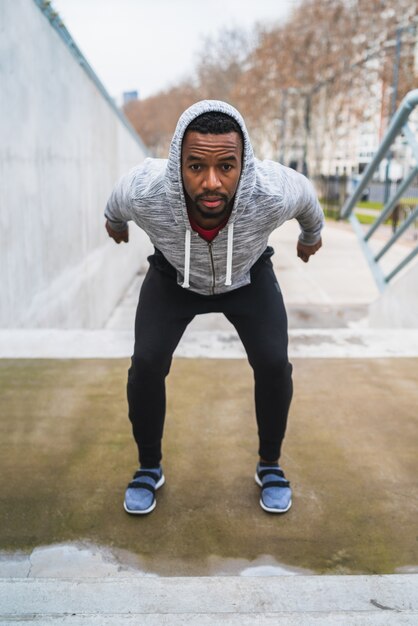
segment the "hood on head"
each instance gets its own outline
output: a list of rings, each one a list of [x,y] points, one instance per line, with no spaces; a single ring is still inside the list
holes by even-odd
[[[233,223],[238,215],[245,207],[249,199],[255,183],[255,167],[253,150],[244,121],[240,113],[232,106],[222,101],[212,100],[204,100],[194,104],[185,111],[179,119],[171,142],[165,179],[165,189],[171,209],[177,222],[183,221],[188,225],[188,219],[181,172],[181,154],[183,138],[187,128],[194,119],[204,113],[214,111],[226,114],[235,119],[241,128],[244,140],[243,153],[243,162],[241,176],[235,196],[234,206],[228,222]]]

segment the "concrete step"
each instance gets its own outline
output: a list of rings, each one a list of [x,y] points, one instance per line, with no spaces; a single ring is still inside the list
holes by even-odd
[[[113,330],[96,330],[18,329],[0,330],[0,358],[6,359],[21,358],[130,358],[133,347],[133,331]],[[361,358],[412,357],[418,356],[418,329],[319,328],[289,330],[289,352],[291,358]],[[185,333],[174,355],[184,358],[246,358],[244,349],[235,330],[231,325],[229,330],[221,330],[217,328],[200,328],[191,324]]]
[[[205,625],[226,624],[238,625],[271,624],[300,625],[337,624],[385,625],[418,623],[418,575],[405,574],[382,576],[289,576],[248,578],[236,576],[210,577],[181,577],[163,578],[151,577],[92,579],[0,579],[0,624],[131,624],[160,625],[201,624]]]
[[[26,617],[22,620],[18,618],[5,622],[1,621],[0,625],[21,626],[26,626],[30,624],[41,626],[118,626],[122,625],[149,626],[182,626],[186,625],[199,626],[333,626],[417,626],[417,613],[409,611],[396,614],[395,620],[392,614],[386,614],[382,612],[351,612],[313,613],[254,613],[248,614],[214,613],[172,614],[174,613],[133,614],[91,615],[93,614],[49,615],[37,615]]]

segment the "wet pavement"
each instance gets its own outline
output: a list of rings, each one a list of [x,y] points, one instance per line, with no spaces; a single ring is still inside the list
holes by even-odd
[[[253,479],[257,448],[250,368],[244,359],[176,359],[168,380],[168,413],[165,436],[164,465],[167,483],[158,493],[158,506],[151,515],[141,518],[127,516],[122,507],[123,491],[136,466],[136,456],[126,416],[125,381],[128,360],[1,360],[0,383],[2,391],[1,454],[2,477],[0,544],[6,553],[19,553],[21,559],[40,546],[83,542],[109,550],[121,567],[164,576],[234,574],[259,566],[298,568],[322,574],[411,572],[418,563],[417,513],[418,509],[417,454],[418,359],[294,359],[296,389],[282,461],[295,490],[294,507],[284,516],[272,516],[262,511],[258,504],[259,490]]]
[[[295,256],[297,225],[289,224],[275,233],[272,242],[276,249],[274,261],[289,313],[291,358],[294,366],[295,390],[282,462],[294,489],[294,506],[285,516],[272,516],[259,507],[259,489],[253,480],[257,448],[252,375],[234,330],[220,315],[196,317],[182,339],[168,381],[168,409],[164,447],[165,486],[158,491],[158,506],[151,515],[137,518],[126,514],[122,506],[124,490],[136,467],[136,454],[127,417],[125,386],[132,340],[132,324],[141,277],[137,277],[105,329],[94,331],[41,329],[37,331],[0,331],[0,466],[3,479],[0,507],[0,577],[153,576],[275,576],[307,573],[324,574],[377,574],[416,573],[418,564],[418,484],[416,479],[418,467],[418,330],[367,329],[367,308],[378,293],[352,234],[343,224],[326,228],[324,249],[305,266]]]

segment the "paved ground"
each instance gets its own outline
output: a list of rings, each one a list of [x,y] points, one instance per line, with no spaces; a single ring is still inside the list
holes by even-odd
[[[136,457],[126,419],[125,386],[126,360],[1,361],[0,374],[3,391],[1,437],[2,488],[0,542],[6,551],[29,550],[42,545],[82,540],[128,552],[141,569],[162,575],[200,575],[240,571],[267,554],[267,564],[280,563],[324,573],[392,573],[418,564],[417,517],[417,379],[418,359],[356,360],[311,359],[295,361],[295,394],[283,462],[295,489],[295,503],[290,513],[280,518],[263,513],[258,504],[259,491],[253,480],[257,452],[250,370],[245,360],[177,359],[168,382],[168,413],[165,442],[165,468],[167,483],[159,494],[157,511],[145,518],[131,518],[122,509],[123,490],[135,467]]]
[[[143,623],[277,623],[277,611],[268,612],[268,601],[254,586],[251,593],[260,600],[249,616],[242,600],[248,592],[231,578],[221,587],[228,599],[225,616],[214,598],[215,616],[191,614],[187,599],[178,606],[188,614],[163,619],[149,608],[130,605],[117,617],[99,616],[90,602],[90,613],[68,622],[83,593],[94,599],[98,587],[84,588],[81,579],[102,577],[128,595],[133,590],[121,580],[173,575],[188,596],[199,583],[175,577],[209,576],[215,586],[218,576],[275,576],[278,585],[291,574],[305,583],[299,601],[309,592],[312,578],[303,574],[322,574],[318,605],[304,605],[304,617],[289,612],[279,618],[283,624],[415,624],[418,610],[415,605],[418,558],[417,524],[418,500],[417,467],[418,331],[374,331],[366,328],[367,305],[378,295],[350,232],[340,225],[328,230],[325,249],[305,267],[294,256],[295,230],[291,224],[276,235],[276,269],[288,304],[296,390],[282,462],[295,489],[294,508],[281,518],[267,514],[258,505],[259,491],[253,480],[256,450],[251,373],[229,326],[220,316],[196,318],[185,336],[168,381],[168,413],[165,442],[166,485],[159,491],[157,511],[145,518],[131,518],[122,509],[123,490],[137,464],[126,416],[125,381],[132,335],[131,326],[138,281],[102,332],[52,331],[0,333],[0,387],[1,391],[0,460],[2,477],[0,535],[0,596],[13,602],[13,593],[30,598],[26,612],[16,609],[11,622],[52,623],[57,594],[69,600],[53,623],[133,623],[136,609]],[[15,578],[15,593],[6,585],[10,577],[31,579],[35,586],[25,588]],[[327,575],[339,575],[342,593],[330,603],[334,582]],[[51,579],[72,578],[76,587],[60,588]],[[356,603],[355,580],[362,580],[363,597]],[[398,595],[396,573],[401,575],[406,597]],[[351,574],[389,574],[393,576],[358,579]],[[285,597],[290,592],[276,586],[270,593]],[[145,583],[135,583],[148,598]],[[45,598],[45,616],[39,600]]]

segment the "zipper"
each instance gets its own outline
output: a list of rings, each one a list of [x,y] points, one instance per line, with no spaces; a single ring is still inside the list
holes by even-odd
[[[215,277],[215,269],[213,256],[212,247],[212,242],[208,242],[209,256],[210,256],[212,275],[212,295],[216,294],[215,293],[216,280]]]

